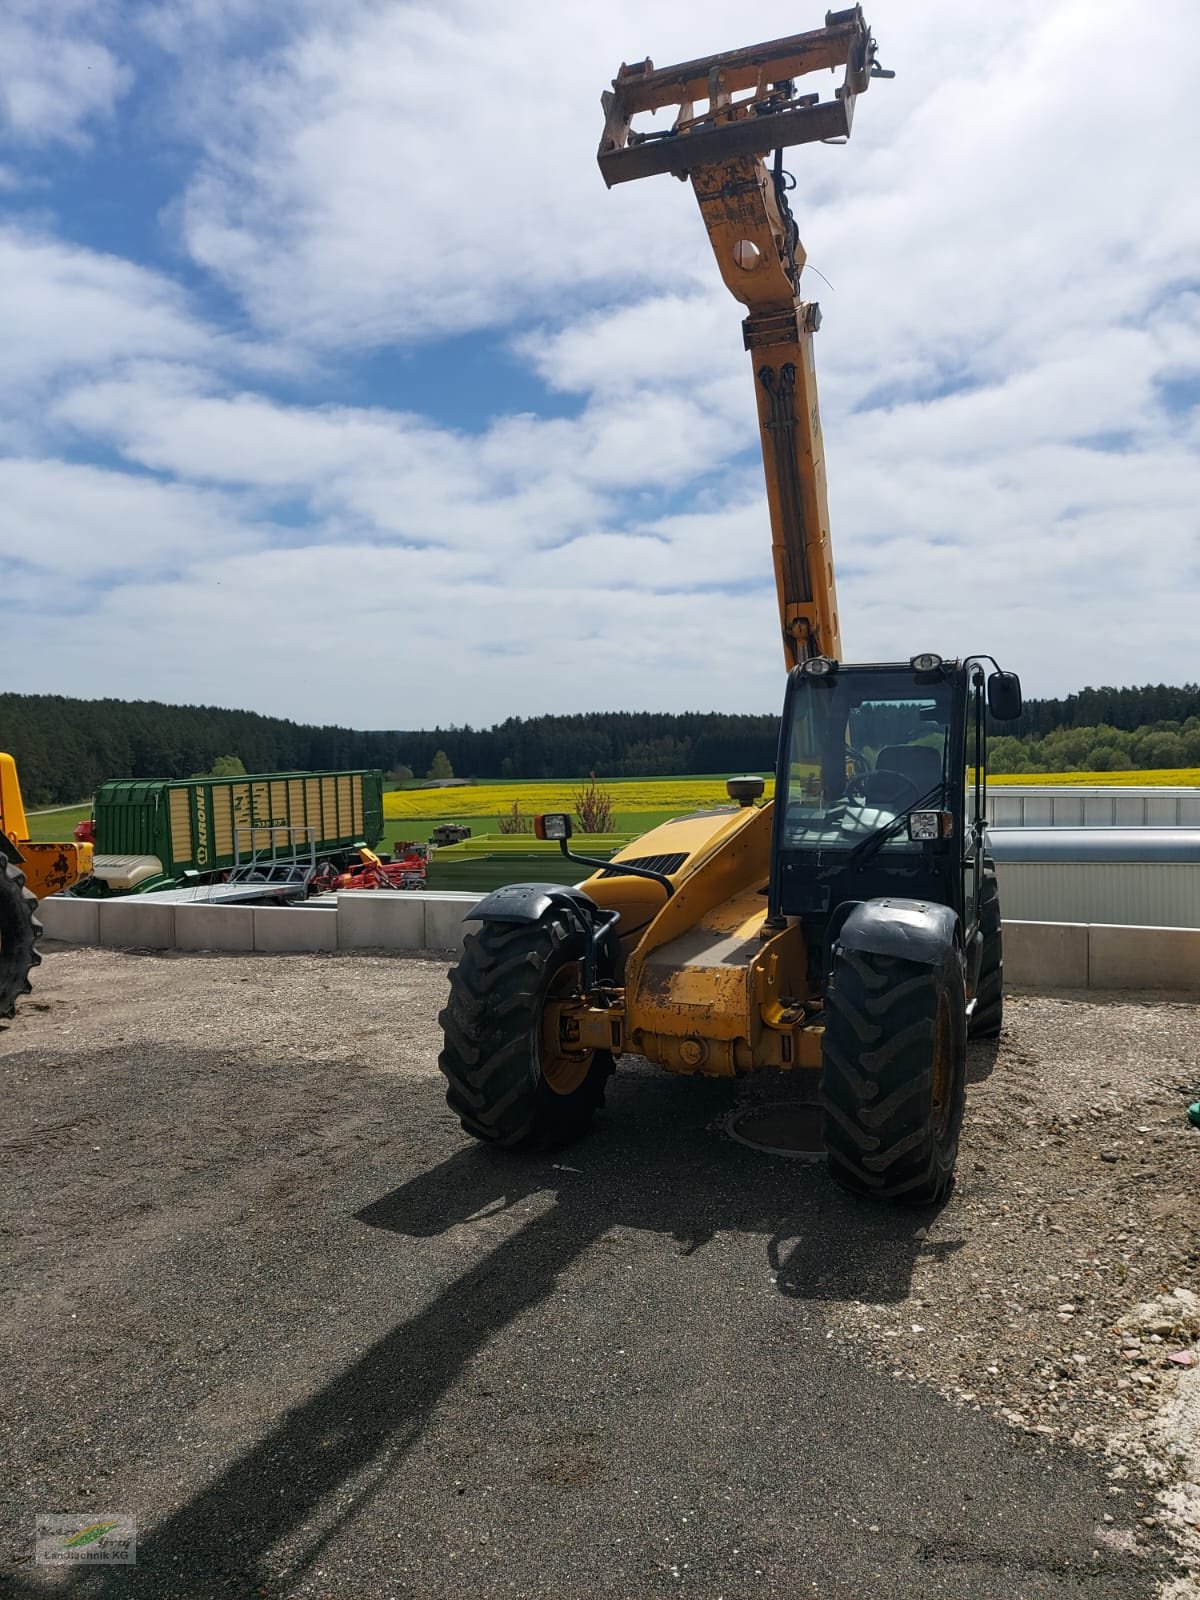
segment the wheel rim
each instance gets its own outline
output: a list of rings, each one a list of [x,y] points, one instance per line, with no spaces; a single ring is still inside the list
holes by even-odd
[[[541,1078],[554,1094],[569,1095],[578,1090],[585,1080],[592,1063],[594,1051],[590,1049],[570,1049],[562,1040],[562,1029],[566,1002],[578,997],[580,973],[579,963],[569,963],[558,970],[552,978],[546,992],[536,1041]]]
[[[954,1034],[952,1013],[948,996],[942,994],[939,998],[934,1030],[933,1053],[931,1068],[932,1123],[938,1140],[943,1138],[949,1126],[954,1076]]]

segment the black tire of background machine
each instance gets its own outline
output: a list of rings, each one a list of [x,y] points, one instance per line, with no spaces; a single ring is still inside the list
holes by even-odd
[[[478,1140],[510,1147],[555,1148],[581,1136],[603,1103],[605,1086],[614,1066],[611,1052],[592,1051],[581,1081],[569,1094],[552,1090],[543,1072],[539,1034],[542,1004],[558,973],[581,962],[588,940],[565,911],[553,908],[537,923],[486,923],[467,936],[462,958],[450,975],[450,998],[439,1018],[445,1037],[438,1064],[448,1081],[447,1104],[459,1115],[463,1128]]]
[[[42,960],[35,945],[42,929],[35,916],[37,899],[25,886],[25,876],[17,865],[10,863],[6,855],[0,851],[0,1020],[13,1017],[17,999],[31,991],[28,973]]]
[[[826,997],[820,1094],[830,1172],[843,1185],[862,1195],[930,1205],[944,1198],[952,1183],[965,1098],[966,1070],[965,990],[959,951],[949,951],[940,967],[838,948]]]
[[[990,861],[986,861],[981,885],[979,913],[983,944],[975,1007],[968,1024],[968,1034],[971,1039],[994,1038],[1000,1034],[1003,1018],[1003,960],[1001,914],[999,888],[994,867]]]

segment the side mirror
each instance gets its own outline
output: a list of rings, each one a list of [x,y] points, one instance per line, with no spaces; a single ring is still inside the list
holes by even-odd
[[[988,710],[994,719],[1003,722],[1015,721],[1021,714],[1023,703],[1019,677],[1015,673],[996,671],[989,676],[987,687]]]
[[[538,814],[534,819],[534,828],[537,839],[566,842],[571,836],[573,830],[569,814],[562,813]]]

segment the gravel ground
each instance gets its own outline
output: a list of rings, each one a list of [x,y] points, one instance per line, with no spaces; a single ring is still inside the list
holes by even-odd
[[[5,1432],[0,1593],[162,1596],[718,1595],[1027,1596],[1197,1596],[1199,1504],[1187,1481],[1200,1467],[1198,1233],[1197,1139],[1183,1115],[1200,1075],[1200,1010],[1183,1002],[1016,996],[1000,1044],[974,1046],[958,1187],[936,1214],[868,1206],[836,1190],[820,1167],[753,1153],[719,1135],[732,1108],[779,1094],[778,1082],[731,1085],[674,1079],[636,1063],[619,1074],[596,1133],[555,1162],[505,1159],[467,1142],[443,1105],[435,1061],[446,964],[430,958],[153,956],[50,948],[34,995],[0,1039],[8,1125],[3,1136]],[[34,1514],[92,1509],[135,1511],[141,1538],[138,1568],[61,1572],[31,1566]]]
[[[973,1047],[968,1107],[955,1193],[929,1227],[903,1308],[862,1299],[843,1306],[835,1319],[836,1335],[906,1379],[928,1383],[959,1405],[993,1408],[1015,1428],[1102,1451],[1113,1459],[1114,1497],[1127,1496],[1149,1480],[1163,1491],[1136,1531],[1164,1519],[1194,1559],[1200,1556],[1200,1357],[1200,1181],[1200,1135],[1184,1114],[1200,1083],[1200,1010],[1193,1001],[1077,995],[1009,996],[1001,1042]]]

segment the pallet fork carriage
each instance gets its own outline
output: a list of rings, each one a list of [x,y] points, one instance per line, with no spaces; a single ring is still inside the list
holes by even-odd
[[[827,14],[825,28],[657,70],[649,59],[631,66],[623,64],[611,90],[601,96],[606,119],[597,159],[608,186],[665,171],[684,179],[702,167],[808,142],[849,137],[856,97],[866,90],[872,77],[894,77],[875,61],[875,44],[859,7]],[[809,73],[845,67],[845,77],[832,98],[823,102],[818,94],[795,95],[794,80]],[[672,128],[638,135],[631,126],[634,115],[677,107]],[[697,116],[695,105],[706,100],[707,110]]]
[[[670,172],[691,182],[724,283],[747,310],[742,333],[753,367],[787,683],[773,802],[760,804],[761,780],[731,780],[729,810],[668,822],[627,847],[577,887],[531,883],[497,891],[478,905],[442,1018],[447,1099],[474,1137],[501,1145],[555,1144],[581,1133],[599,1105],[616,1056],[636,1052],[675,1072],[733,1076],[770,1066],[815,1076],[832,1173],[859,1193],[922,1203],[941,1199],[952,1180],[964,1100],[966,1036],[998,1033],[1002,1006],[1001,930],[995,873],[985,853],[986,713],[1006,721],[1020,712],[1020,682],[984,655],[955,659],[924,651],[900,662],[847,665],[842,657],[813,352],[820,312],[799,295],[805,257],[788,197],[783,147],[847,136],[856,99],[882,71],[861,8],[828,14],[825,29],[668,68],[623,66],[604,102],[605,124],[597,160],[607,184]],[[797,92],[796,79],[828,67],[846,69],[832,101]],[[571,855],[569,816],[539,818],[539,831]],[[672,125],[638,134],[635,116],[675,106]]]

